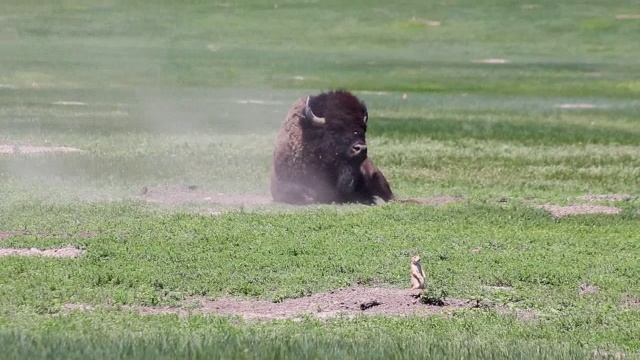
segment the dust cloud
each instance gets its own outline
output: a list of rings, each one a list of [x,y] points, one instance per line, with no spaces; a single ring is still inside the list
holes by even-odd
[[[264,204],[268,191],[257,194],[237,193],[242,187],[229,185],[238,183],[238,177],[246,177],[245,183],[252,181],[257,184],[254,188],[268,188],[271,147],[279,127],[294,100],[308,92],[299,90],[288,91],[267,89],[224,89],[172,87],[145,88],[137,87],[124,90],[130,97],[109,98],[107,102],[70,95],[58,96],[26,114],[21,114],[19,108],[9,110],[17,115],[17,121],[24,121],[11,137],[0,138],[0,178],[14,184],[13,193],[23,193],[26,197],[62,201],[109,201],[121,199],[139,199],[138,194],[143,185],[153,189],[147,203],[186,202],[195,196],[193,191],[181,191],[185,198],[176,200],[176,192],[171,190],[168,199],[156,196],[166,190],[196,184],[201,192],[217,196],[202,196],[229,205],[236,198],[240,207],[250,198]],[[73,131],[65,134],[64,125],[55,125],[53,138],[43,134],[42,125],[59,120]],[[126,117],[91,117],[92,112],[108,114],[111,109],[126,110]],[[29,117],[35,110],[38,117],[36,121]],[[209,180],[204,169],[213,169]],[[28,127],[27,122],[33,123],[33,131]],[[177,174],[176,167],[182,167],[181,172]]]
[[[226,134],[247,134],[270,135],[274,136],[280,123],[284,118],[290,106],[303,92],[239,89],[213,89],[158,88],[154,89],[136,89],[136,96],[141,108],[140,118],[146,131],[155,134],[197,133]]]

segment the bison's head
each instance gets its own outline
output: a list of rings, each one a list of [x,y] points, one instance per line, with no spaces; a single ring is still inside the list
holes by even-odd
[[[342,90],[337,90],[313,96],[309,96],[306,101],[304,115],[307,124],[313,127],[322,129],[322,148],[327,152],[331,152],[337,161],[345,161],[356,165],[362,163],[367,156],[367,147],[365,135],[367,130],[368,112],[365,103],[349,92]]]

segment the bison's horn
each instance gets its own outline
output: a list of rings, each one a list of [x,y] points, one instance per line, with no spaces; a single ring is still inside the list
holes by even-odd
[[[325,118],[321,117],[317,117],[312,111],[309,105],[309,103],[310,97],[307,97],[304,113],[305,118],[309,119],[314,125],[321,126],[325,124]]]

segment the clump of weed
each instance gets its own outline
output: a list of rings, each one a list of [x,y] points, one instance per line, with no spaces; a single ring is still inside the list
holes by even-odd
[[[420,302],[424,304],[438,306],[446,306],[446,298],[448,295],[446,288],[441,284],[427,283],[424,290],[420,293],[419,298]]]

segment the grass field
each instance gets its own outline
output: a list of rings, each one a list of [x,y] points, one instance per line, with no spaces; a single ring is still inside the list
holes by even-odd
[[[253,359],[396,358],[640,358],[640,46],[640,6],[635,1],[395,1],[143,1],[0,1],[0,255],[0,275],[0,347],[4,358],[118,359],[229,358]],[[290,207],[269,203],[268,176],[275,134],[291,103],[301,96],[339,87],[350,89],[368,104],[370,119],[368,133],[369,153],[400,197],[456,200],[445,203]],[[369,315],[374,308],[354,317],[306,315],[265,320],[228,316],[189,305],[195,299],[261,300],[281,304],[346,287],[386,289],[391,292],[409,288],[409,258],[420,253],[430,291],[450,301],[484,305],[431,307],[429,316]],[[615,212],[554,217],[543,205],[570,206]],[[83,251],[77,258],[16,255],[65,247]],[[68,152],[36,152],[36,146],[80,149]]]

